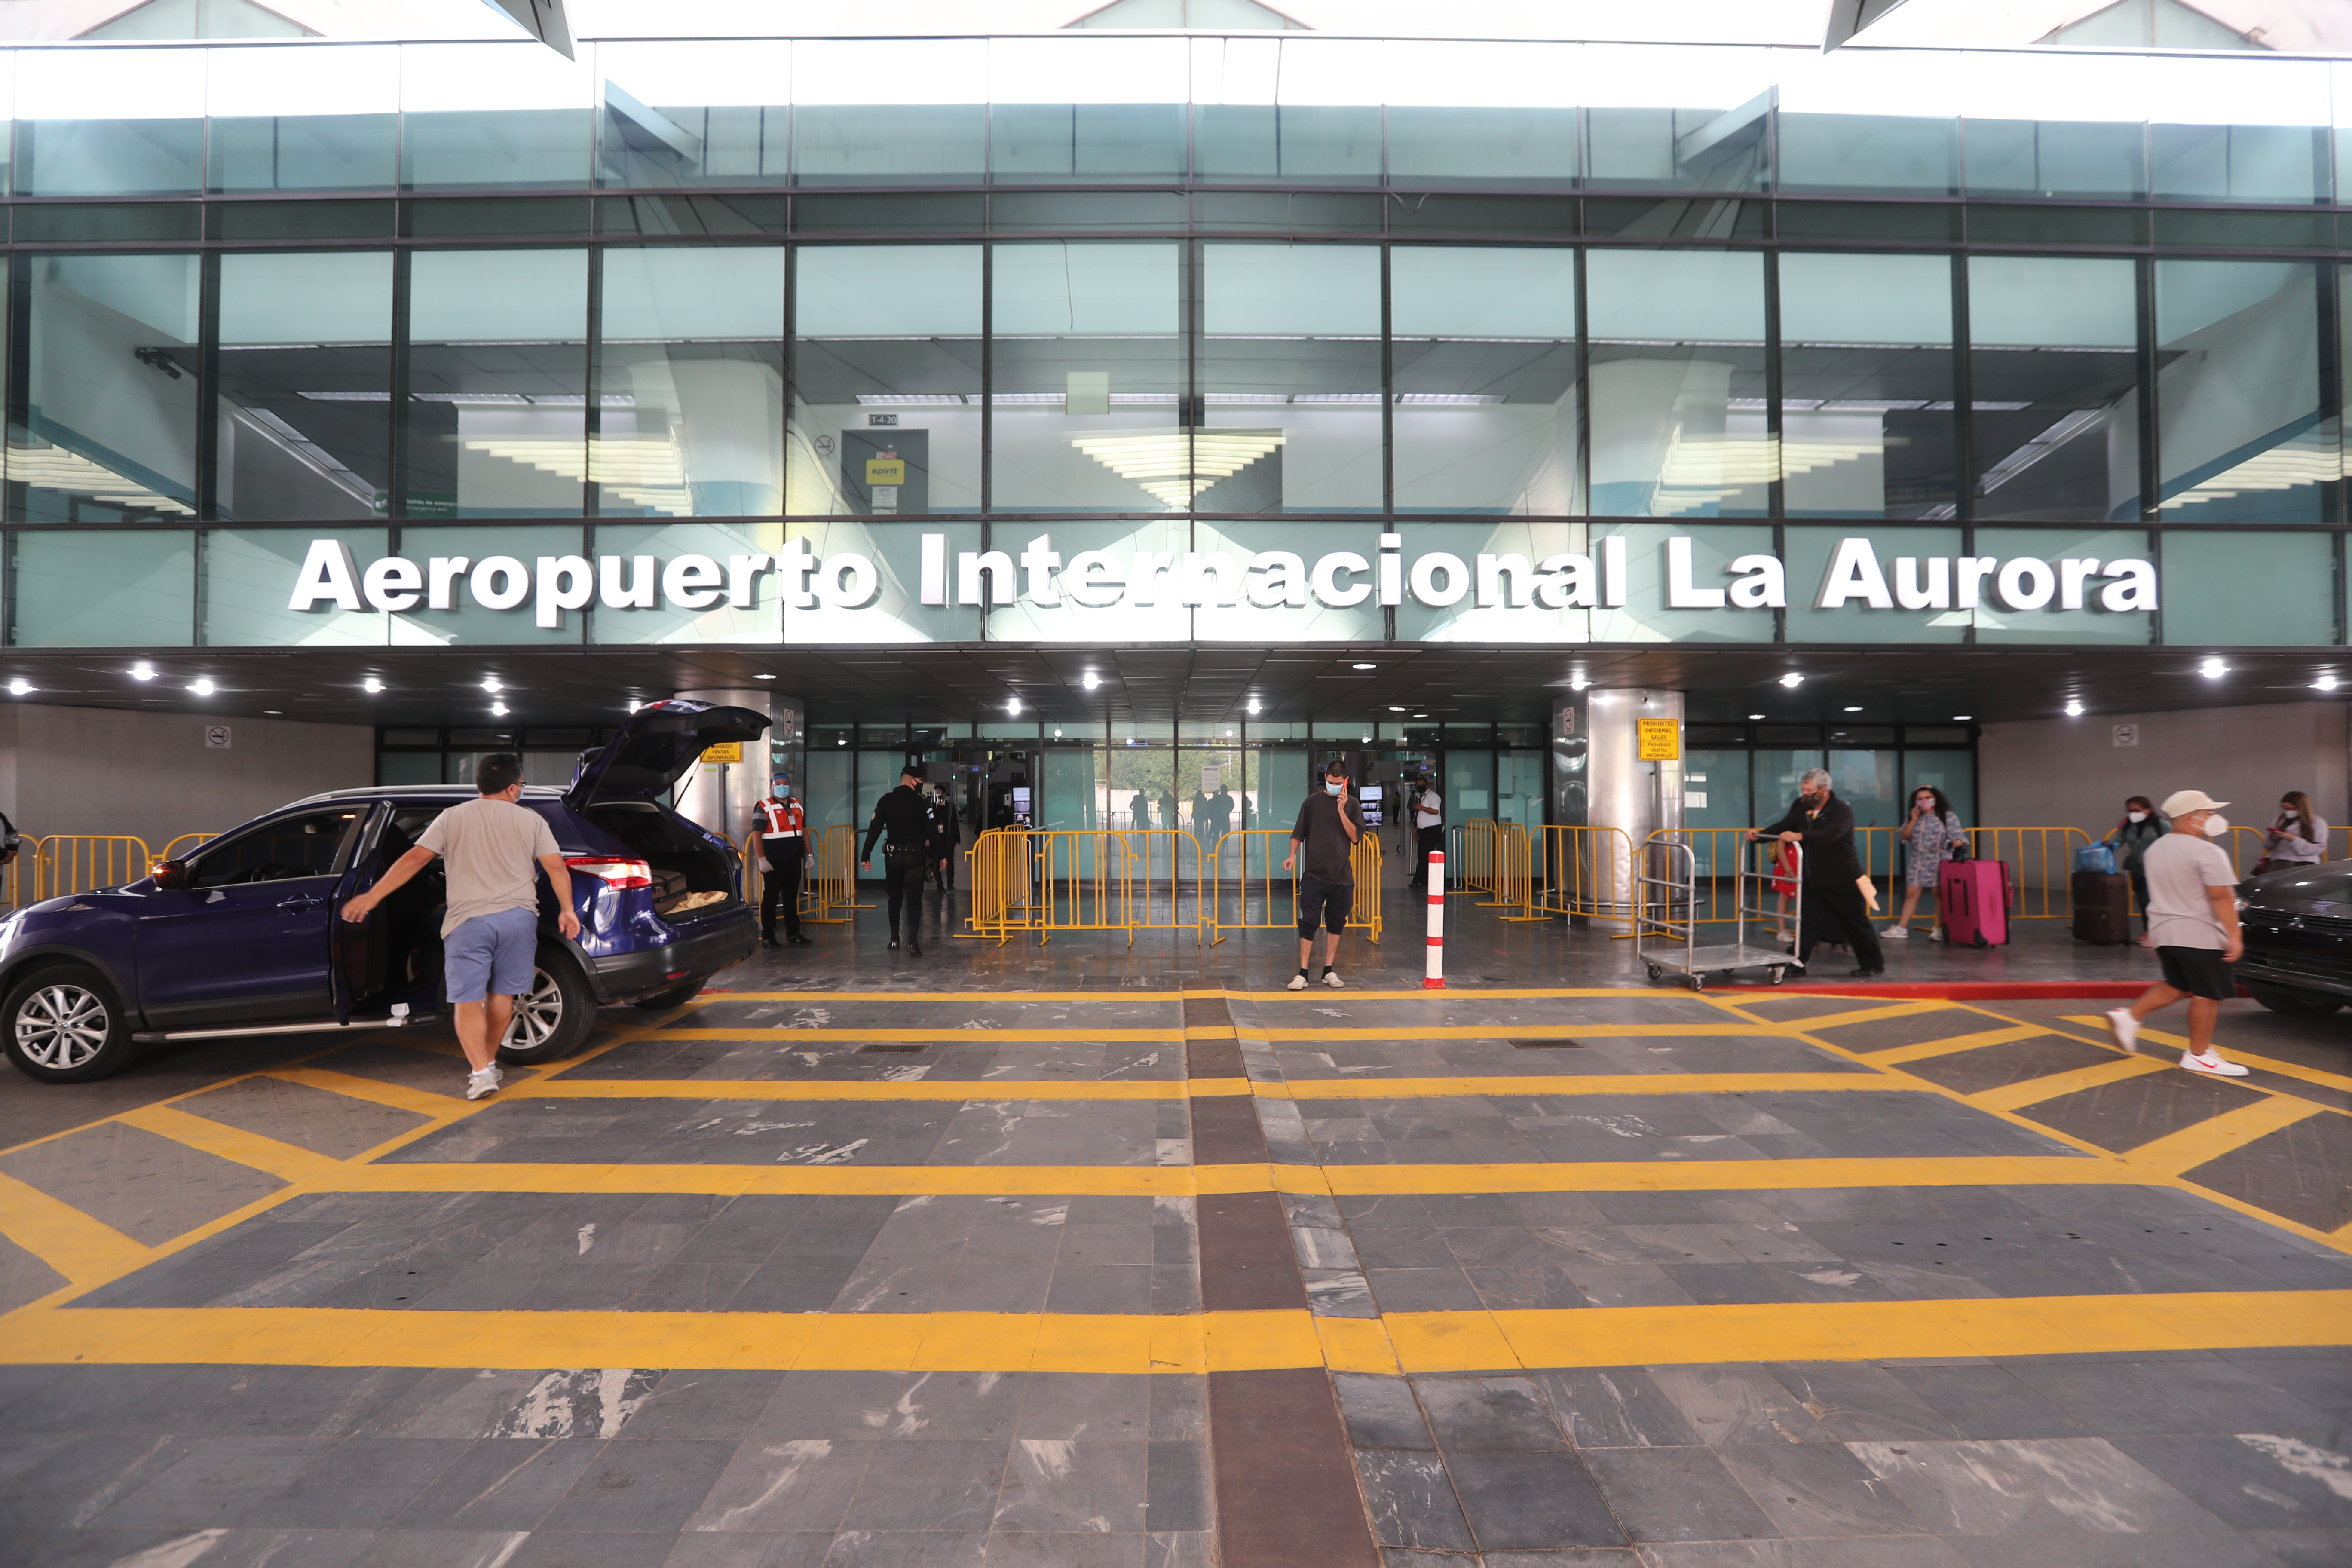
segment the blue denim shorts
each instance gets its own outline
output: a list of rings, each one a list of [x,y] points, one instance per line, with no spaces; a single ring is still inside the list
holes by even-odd
[[[536,909],[511,909],[466,920],[444,940],[446,1000],[451,1004],[481,1003],[490,994],[520,995],[530,992],[534,970],[539,919]]]

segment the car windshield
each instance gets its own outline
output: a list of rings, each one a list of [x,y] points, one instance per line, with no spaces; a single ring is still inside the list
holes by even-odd
[[[352,839],[368,812],[364,805],[350,805],[273,819],[206,847],[196,860],[189,886],[205,888],[332,875],[342,867],[344,845]]]

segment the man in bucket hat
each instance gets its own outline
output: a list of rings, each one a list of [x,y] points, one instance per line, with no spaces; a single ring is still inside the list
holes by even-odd
[[[2213,1049],[2212,1036],[2221,1003],[2237,994],[2231,964],[2243,953],[2243,942],[2235,906],[2236,874],[2227,855],[2213,842],[2229,832],[2218,801],[2197,790],[2181,790],[2166,798],[2159,809],[2172,823],[2172,831],[2150,845],[2142,857],[2147,880],[2147,917],[2164,977],[2127,1008],[2112,1009],[2105,1015],[2112,1036],[2124,1050],[2136,1053],[2140,1025],[2154,1013],[2187,998],[2189,1046],[2179,1065],[2191,1071],[2223,1077],[2247,1076],[2248,1068],[2221,1059]]]

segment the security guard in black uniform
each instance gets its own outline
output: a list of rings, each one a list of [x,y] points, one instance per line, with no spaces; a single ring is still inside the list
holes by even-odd
[[[927,843],[931,828],[929,812],[919,790],[923,771],[920,764],[910,763],[902,768],[900,784],[878,799],[861,852],[861,869],[870,871],[873,847],[877,839],[884,839],[890,950],[898,949],[902,912],[911,879],[917,904],[915,918],[908,925],[908,941],[914,955],[919,957],[920,900]]]

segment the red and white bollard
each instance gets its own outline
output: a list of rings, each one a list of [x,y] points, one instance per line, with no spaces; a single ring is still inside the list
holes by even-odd
[[[1428,857],[1427,952],[1423,989],[1442,989],[1446,987],[1443,973],[1443,958],[1445,859],[1443,851],[1432,851]]]

